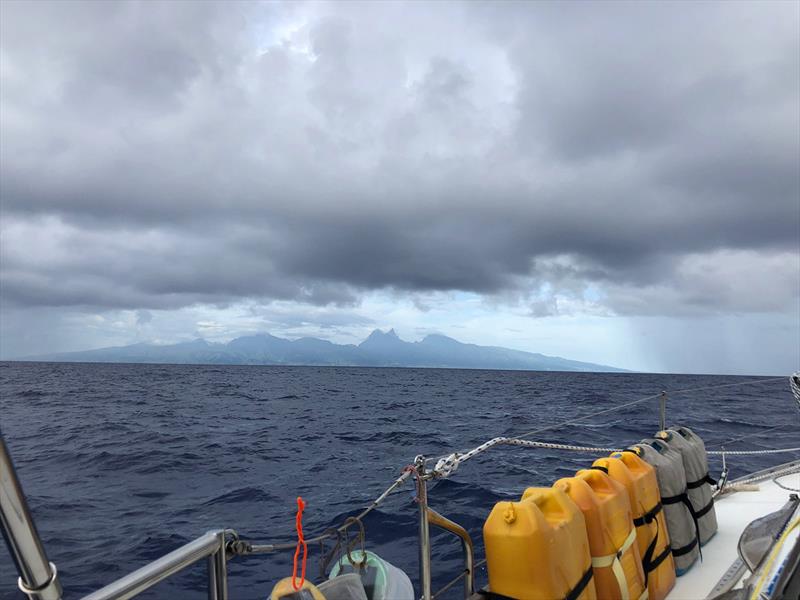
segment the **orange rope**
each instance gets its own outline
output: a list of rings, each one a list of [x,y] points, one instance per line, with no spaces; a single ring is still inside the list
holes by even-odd
[[[306,505],[302,497],[297,497],[296,529],[298,537],[293,563],[292,584],[295,591],[299,591],[302,587],[305,581],[306,574],[307,552],[307,544],[304,538],[302,526],[302,515]],[[302,546],[303,552],[300,581],[299,586],[296,581],[298,566],[298,559],[300,552]]]

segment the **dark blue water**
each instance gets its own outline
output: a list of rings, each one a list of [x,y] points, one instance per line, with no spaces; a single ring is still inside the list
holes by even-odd
[[[753,379],[710,376],[349,368],[50,364],[0,363],[0,426],[11,451],[49,557],[58,565],[67,598],[80,597],[212,528],[233,527],[245,538],[261,542],[292,541],[296,495],[302,495],[308,503],[304,526],[308,535],[337,524],[378,495],[418,453],[434,456],[468,448],[494,436],[516,434],[660,391],[710,386]],[[733,437],[754,434],[727,449],[800,446],[798,415],[785,380],[671,396],[668,420],[689,425],[714,446]],[[570,453],[503,447],[463,465],[453,479],[434,484],[429,495],[432,506],[469,529],[480,547],[482,522],[496,500],[517,497],[527,485],[545,485],[588,464],[594,457]],[[366,518],[367,547],[407,571],[415,582],[417,568],[416,515],[411,484]],[[546,433],[542,439],[598,445],[623,446],[653,432],[658,424],[657,401]],[[266,598],[274,581],[291,573],[291,553],[234,560],[230,566],[230,592],[235,599]],[[164,599],[205,597],[205,565],[157,586],[147,597]],[[459,569],[460,549],[456,541],[435,533],[433,558],[436,574],[434,588],[450,579]],[[798,457],[798,455],[733,458],[732,477]],[[11,561],[0,547],[0,599],[18,598]],[[310,546],[309,577],[317,579],[319,548]],[[756,434],[781,423],[787,427],[764,435]]]

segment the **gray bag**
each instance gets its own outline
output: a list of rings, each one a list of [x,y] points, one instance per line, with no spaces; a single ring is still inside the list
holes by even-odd
[[[700,437],[687,427],[675,426],[667,430],[665,440],[673,449],[677,449],[682,457],[687,480],[687,492],[698,522],[700,531],[700,545],[705,544],[717,532],[717,521],[714,506],[712,484],[716,484],[709,474],[707,457],[704,443]]]
[[[674,560],[677,575],[683,575],[699,557],[698,530],[689,507],[690,503],[686,491],[686,476],[681,455],[660,439],[646,439],[631,448],[640,450],[639,456],[655,469]]]
[[[367,595],[359,575],[355,573],[348,573],[337,576],[318,585],[318,589],[322,592],[326,600],[367,600]]]

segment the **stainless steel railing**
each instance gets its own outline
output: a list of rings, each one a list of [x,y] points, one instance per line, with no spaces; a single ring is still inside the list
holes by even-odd
[[[415,467],[417,479],[417,499],[419,510],[419,568],[421,600],[432,600],[463,578],[464,582],[464,599],[470,598],[474,591],[474,574],[475,568],[473,543],[469,534],[464,528],[429,507],[427,483],[432,476],[430,472],[426,470],[426,458],[420,455],[415,458]],[[464,562],[464,569],[457,577],[435,594],[431,591],[432,576],[430,529],[432,525],[449,532],[459,538],[461,543]]]
[[[125,600],[133,597],[187,567],[204,559],[208,559],[209,588],[208,592],[209,600],[227,600],[226,537],[232,530],[213,530],[158,559],[88,595],[82,600]]]
[[[18,588],[32,600],[61,600],[62,590],[55,565],[48,560],[30,512],[7,447],[0,436],[0,523],[6,543],[20,575],[18,582]],[[86,596],[83,600],[123,600],[133,597],[189,566],[206,558],[208,565],[208,600],[228,600],[227,577],[228,540],[237,538],[233,530],[213,530],[137,570]]]
[[[417,499],[419,510],[419,570],[421,593],[422,600],[431,600],[432,595],[431,584],[431,553],[430,530],[427,494],[427,475],[425,469],[425,457],[420,455],[415,458],[415,466],[417,473]]]
[[[33,600],[61,600],[62,590],[55,566],[48,560],[31,515],[23,492],[4,440],[0,436],[0,523],[6,543],[19,573],[18,587]]]
[[[475,568],[474,563],[474,546],[470,535],[464,528],[456,523],[440,514],[428,506],[428,518],[429,524],[440,528],[458,537],[461,543],[462,551],[464,562],[464,568],[462,572],[453,582],[463,579],[464,583],[464,598],[469,598],[474,592],[474,572]],[[432,598],[446,591],[450,587],[446,586],[433,595]]]

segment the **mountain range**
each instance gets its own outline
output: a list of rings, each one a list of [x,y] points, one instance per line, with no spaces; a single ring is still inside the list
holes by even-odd
[[[444,335],[432,334],[417,342],[408,342],[400,339],[393,328],[386,332],[376,329],[359,345],[343,345],[320,339],[308,337],[290,340],[264,333],[236,338],[227,343],[216,343],[201,339],[169,345],[142,343],[125,346],[27,357],[19,360],[66,362],[105,362],[146,363],[346,366],[413,367],[559,371],[619,372],[624,370],[608,366],[498,347],[462,343]]]

